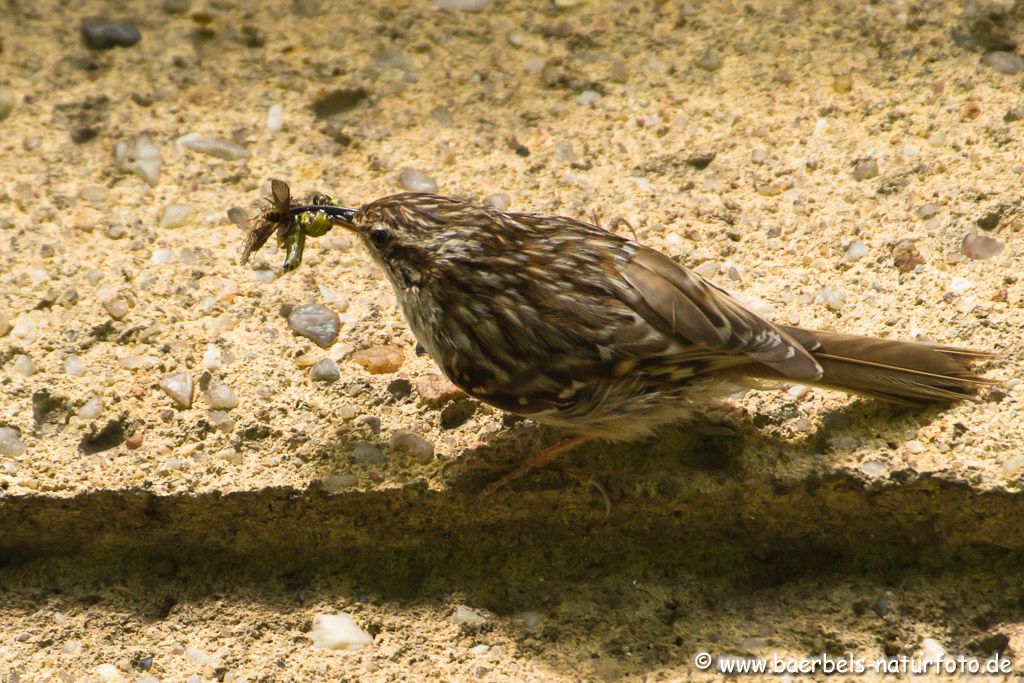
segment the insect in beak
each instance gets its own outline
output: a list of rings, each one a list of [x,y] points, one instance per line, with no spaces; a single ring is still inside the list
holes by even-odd
[[[262,211],[253,221],[253,226],[246,238],[240,254],[240,262],[243,266],[252,254],[261,249],[271,235],[276,233],[278,244],[285,250],[286,256],[283,265],[284,272],[290,272],[300,265],[306,237],[320,237],[336,226],[356,230],[353,219],[357,209],[335,206],[333,198],[322,194],[315,195],[309,204],[292,205],[288,184],[275,178],[271,183],[272,194],[270,198],[270,206]]]

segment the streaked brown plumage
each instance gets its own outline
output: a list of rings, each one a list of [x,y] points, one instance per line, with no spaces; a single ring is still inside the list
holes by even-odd
[[[378,199],[358,209],[339,209],[334,223],[356,232],[389,278],[405,316],[417,339],[450,379],[471,396],[509,412],[563,428],[583,437],[622,440],[644,436],[658,425],[692,417],[694,408],[707,398],[728,393],[734,381],[752,378],[801,382],[913,405],[973,398],[988,381],[973,373],[971,365],[991,354],[945,346],[877,339],[774,324],[756,315],[723,290],[660,253],[599,227],[569,218],[506,212],[432,194],[404,193]],[[551,460],[547,456],[531,459],[530,464]]]

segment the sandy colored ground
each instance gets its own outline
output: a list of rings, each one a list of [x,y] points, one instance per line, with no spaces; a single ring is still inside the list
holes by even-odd
[[[243,232],[227,218],[227,208],[259,209],[270,177],[286,178],[299,196],[323,190],[355,205],[398,190],[402,169],[422,169],[448,194],[477,199],[505,192],[512,209],[629,221],[639,239],[760,302],[785,323],[999,350],[1004,356],[987,371],[1001,381],[1020,376],[1024,325],[1021,76],[999,73],[980,58],[1000,33],[1024,42],[1014,7],[902,2],[496,3],[478,13],[441,11],[426,2],[325,4],[307,18],[309,3],[170,3],[9,4],[0,20],[0,83],[16,106],[0,124],[0,311],[16,328],[0,337],[0,426],[18,430],[26,452],[0,456],[0,681],[89,680],[107,663],[125,680],[408,680],[683,680],[697,676],[693,655],[914,654],[934,638],[950,653],[1019,652],[1024,645],[1023,391],[1013,381],[975,403],[916,413],[817,391],[751,393],[711,410],[708,421],[728,424],[736,436],[706,436],[675,428],[648,443],[583,448],[572,458],[606,483],[616,505],[607,521],[593,492],[541,473],[480,507],[474,495],[485,478],[451,473],[444,465],[471,454],[500,460],[554,441],[560,436],[479,405],[467,421],[448,429],[415,385],[437,368],[415,349],[386,282],[361,250],[339,234],[310,242],[302,269],[280,278],[281,253],[266,249],[246,268],[235,262]],[[373,646],[350,654],[314,650],[309,640],[313,615],[345,611],[374,636]],[[343,316],[341,335],[327,350],[291,333],[281,308],[308,302],[325,304]],[[104,52],[88,50],[77,35],[80,19],[98,14],[135,20],[144,37],[137,46]],[[147,132],[163,156],[157,185],[114,167],[113,148]],[[190,132],[233,140],[248,149],[248,159],[227,161],[181,148],[174,141]],[[217,429],[199,388],[226,382],[239,397],[231,431]],[[395,373],[369,374],[351,354],[380,344],[401,350],[405,360]],[[420,464],[388,445],[398,429],[411,429],[435,444],[436,458]],[[368,95],[348,111],[320,119],[311,105],[333,89],[361,89]],[[177,371],[192,374],[197,384],[194,406],[178,410],[157,383]],[[961,239],[976,230],[999,239],[1006,247],[995,259],[971,260],[960,254]],[[894,265],[893,246],[913,239],[924,263],[904,274]],[[339,362],[339,382],[314,382],[304,365],[326,356]],[[173,203],[196,211],[182,228],[160,228],[160,216]],[[384,461],[365,465],[351,458],[360,440],[380,449]],[[460,603],[487,617],[479,626],[450,623]],[[91,396],[103,399],[103,414],[87,421],[75,414]],[[266,130],[268,108],[283,105],[283,132]],[[878,175],[858,181],[853,169],[866,158],[877,161]],[[208,344],[230,361],[204,376]],[[844,292],[838,311],[823,304],[822,287]],[[847,263],[847,246],[863,240],[867,256]],[[64,373],[72,353],[86,365],[82,377]],[[334,475],[352,475],[354,483],[326,494]],[[27,377],[14,369],[23,353],[37,369]],[[119,320],[109,313],[113,298],[129,307]],[[107,429],[104,449],[81,447]]]

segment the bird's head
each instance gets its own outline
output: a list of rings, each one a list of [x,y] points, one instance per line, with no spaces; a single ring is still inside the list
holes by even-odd
[[[418,286],[427,278],[437,275],[448,260],[461,258],[470,259],[473,253],[485,247],[480,238],[486,239],[492,212],[498,214],[496,210],[437,195],[421,193],[403,193],[381,198],[365,205],[344,219],[334,218],[335,225],[348,229],[359,236],[372,256],[398,287]]]

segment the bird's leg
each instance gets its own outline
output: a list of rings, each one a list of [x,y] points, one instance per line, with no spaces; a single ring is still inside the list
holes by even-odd
[[[610,496],[602,483],[592,474],[583,469],[564,463],[551,463],[547,467],[563,472],[574,479],[581,484],[587,485],[594,488],[601,496],[603,500],[605,508],[605,518],[610,517],[612,506]]]
[[[503,476],[483,489],[480,495],[481,498],[485,498],[535,469],[550,467],[555,459],[590,439],[590,437],[582,436],[577,436],[544,449],[521,462]]]

